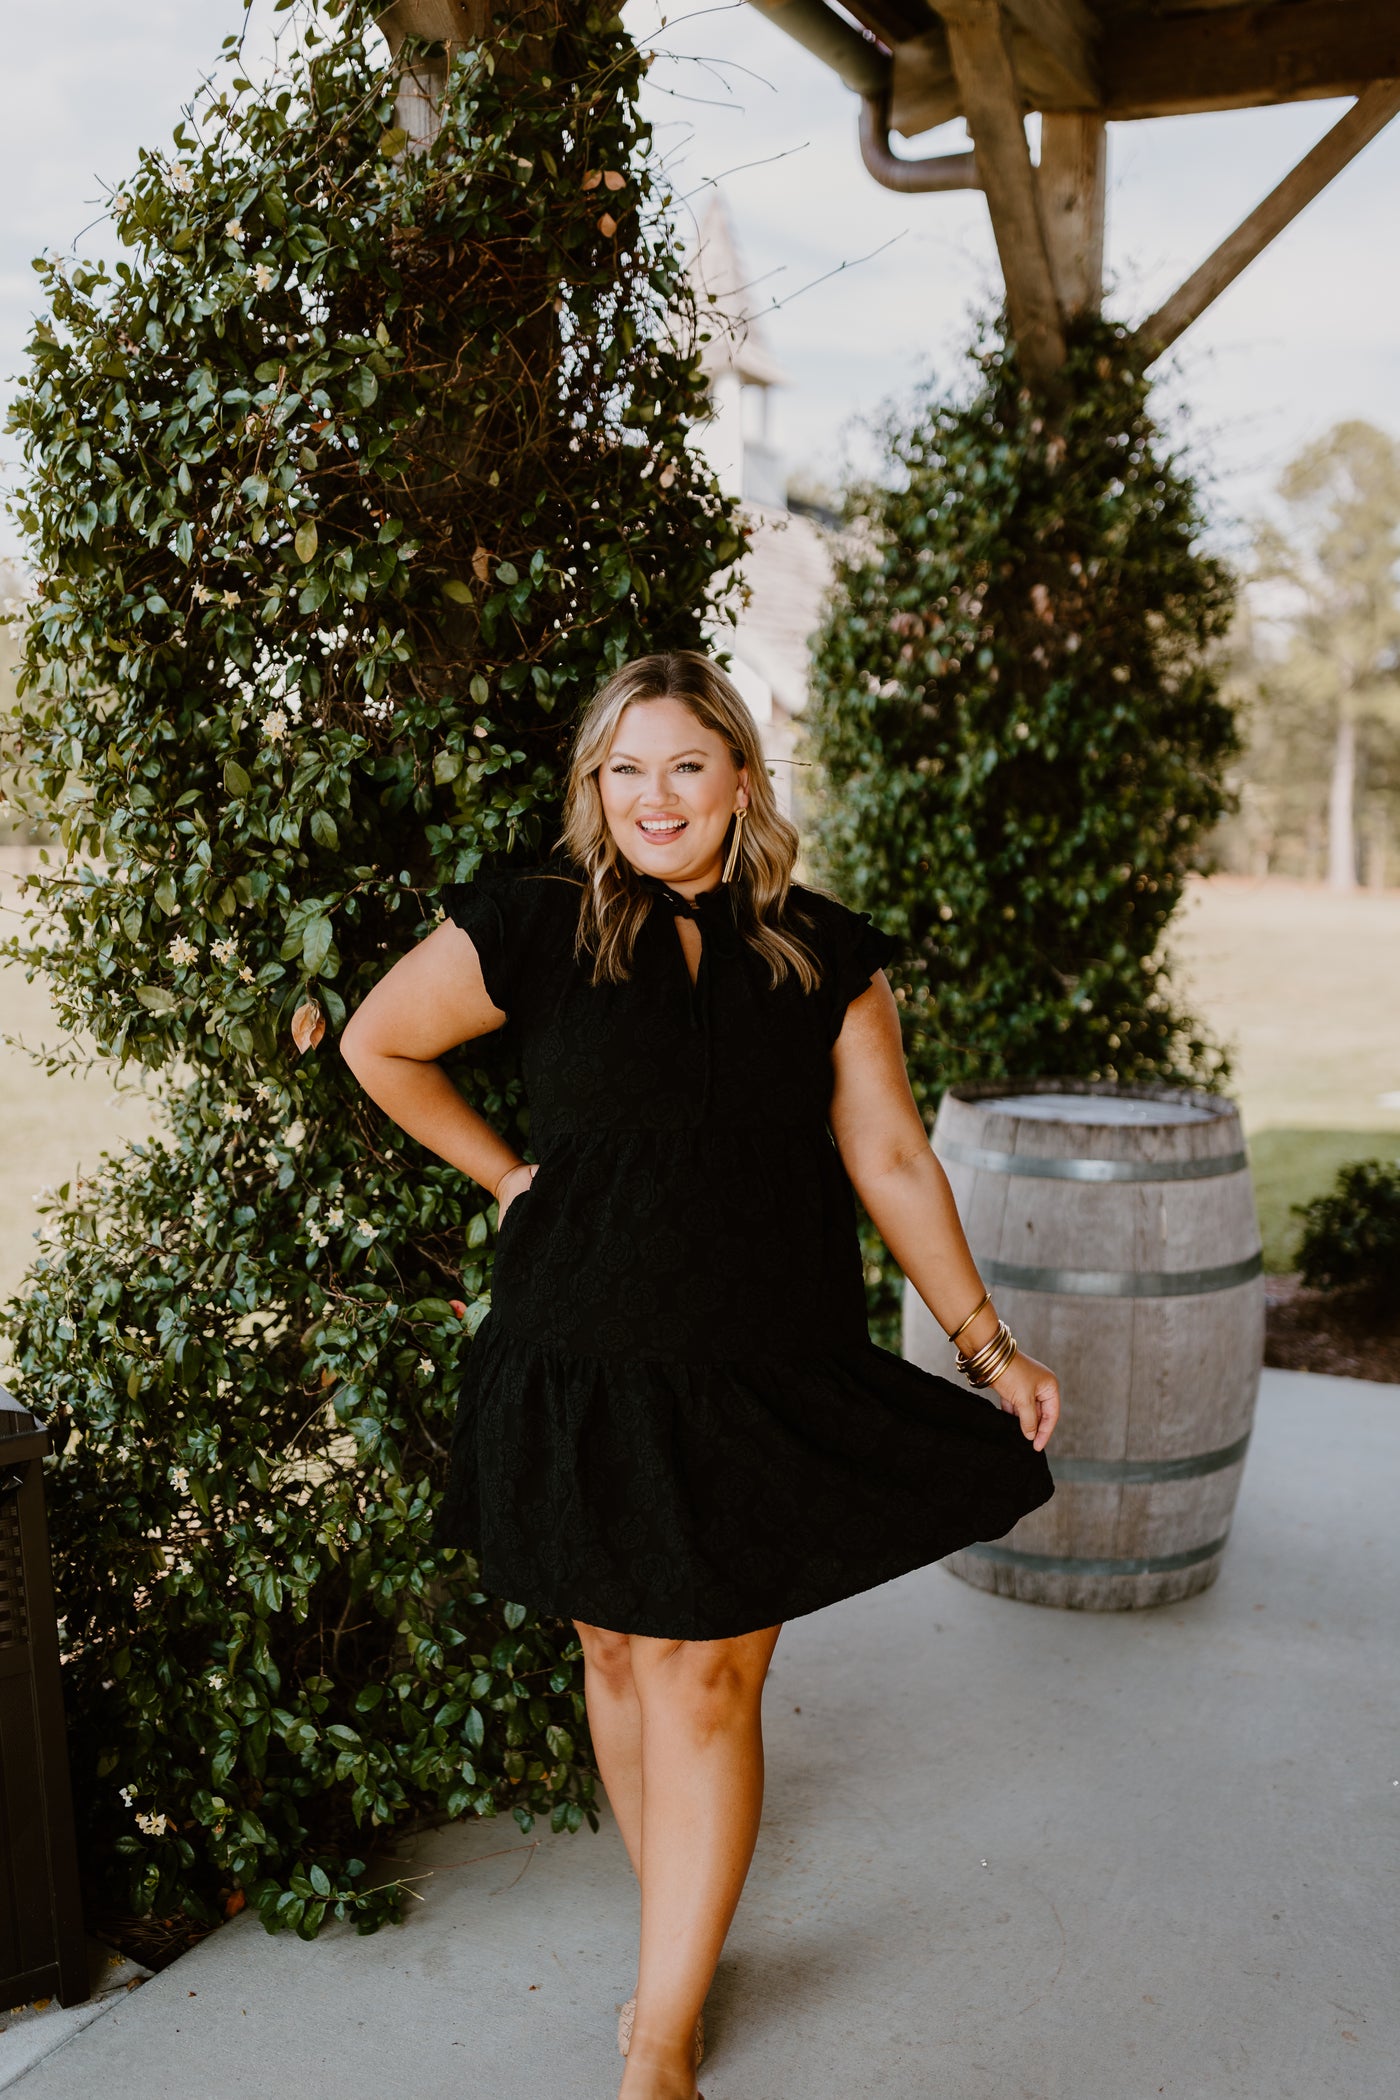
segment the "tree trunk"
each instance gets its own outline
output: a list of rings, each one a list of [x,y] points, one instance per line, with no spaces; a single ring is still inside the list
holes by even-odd
[[[1343,713],[1339,719],[1334,748],[1328,807],[1328,886],[1334,890],[1351,891],[1356,887],[1355,821],[1356,725],[1351,714]]]

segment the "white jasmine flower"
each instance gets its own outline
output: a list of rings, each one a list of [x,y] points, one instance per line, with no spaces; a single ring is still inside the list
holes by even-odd
[[[236,938],[229,935],[212,943],[212,952],[217,959],[222,962],[232,961],[238,953],[238,944]]]
[[[264,718],[262,724],[263,734],[268,741],[275,743],[285,737],[287,728],[287,717],[281,709],[273,708]]]
[[[177,163],[172,165],[169,171],[170,186],[178,193],[183,195],[191,193],[194,187],[192,169],[185,163]]]
[[[261,292],[271,288],[275,280],[275,273],[268,265],[260,263],[255,268],[253,273],[256,289]]]
[[[240,969],[238,974],[241,981],[250,983],[254,981],[255,974],[249,966],[245,964]]]
[[[344,1222],[344,1215],[343,1208],[339,1205],[334,1205],[327,1210],[326,1217],[327,1224],[334,1228],[340,1228]]]
[[[192,594],[196,602],[201,605],[209,602],[214,594],[208,587],[201,582],[196,582],[192,588]]]
[[[436,1367],[433,1359],[427,1355],[420,1357],[418,1364],[419,1371],[424,1377],[432,1374]]]
[[[225,589],[222,594],[222,603],[227,608],[235,608],[241,601],[241,594],[235,589]]]
[[[169,1819],[162,1813],[145,1814],[137,1812],[135,1818],[139,1828],[146,1834],[156,1836],[163,1834],[169,1825]]]
[[[171,1468],[169,1477],[172,1485],[178,1493],[185,1494],[188,1490],[188,1475],[186,1469],[178,1465]]]
[[[129,194],[122,192],[117,192],[112,200],[114,209],[121,214],[130,209],[131,201]]]
[[[272,1089],[267,1082],[258,1082],[254,1089],[255,1098],[260,1102],[267,1102],[272,1096]]]
[[[176,935],[169,944],[169,952],[173,963],[178,967],[188,967],[197,960],[198,950],[184,935]]]
[[[374,1240],[378,1235],[380,1228],[366,1220],[360,1220],[355,1223],[354,1232],[368,1243]]]
[[[316,1220],[309,1220],[306,1225],[308,1239],[319,1249],[328,1244],[329,1235]]]
[[[241,221],[234,217],[225,223],[224,232],[227,237],[236,241],[241,241],[244,237],[244,231]]]
[[[298,1119],[284,1129],[281,1133],[281,1142],[290,1149],[297,1149],[304,1142],[305,1134],[304,1126]]]
[[[241,1122],[247,1120],[251,1112],[245,1104],[233,1103],[224,1103],[223,1114],[226,1120],[232,1123]]]

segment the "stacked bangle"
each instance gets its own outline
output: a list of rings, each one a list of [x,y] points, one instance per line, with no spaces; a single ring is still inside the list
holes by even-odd
[[[1000,1376],[1017,1353],[1018,1345],[1004,1322],[999,1319],[996,1333],[970,1357],[959,1350],[956,1359],[957,1369],[976,1387],[987,1385]]]
[[[990,1301],[991,1294],[988,1290],[963,1322],[948,1335],[950,1343],[956,1344],[959,1336]]]

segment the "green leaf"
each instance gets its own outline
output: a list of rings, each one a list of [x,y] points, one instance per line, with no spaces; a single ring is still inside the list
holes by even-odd
[[[323,1897],[329,1896],[331,1892],[331,1882],[323,1867],[318,1864],[313,1864],[310,1870],[309,1876],[311,1884],[317,1895]]]
[[[518,583],[519,579],[518,569],[508,560],[497,564],[496,577],[501,583],[509,587]]]
[[[473,603],[473,592],[466,583],[456,578],[448,578],[441,585],[442,595],[454,603],[464,605]]]
[[[472,676],[469,689],[470,696],[478,707],[485,706],[489,698],[489,687],[485,678],[479,672]]]
[[[146,1010],[160,1017],[179,1011],[183,1003],[179,997],[165,987],[142,985],[136,988],[136,998]]]
[[[462,753],[454,751],[439,751],[433,758],[433,777],[436,784],[445,785],[456,779],[461,772],[464,762]]]
[[[392,160],[402,153],[408,142],[408,131],[396,125],[381,132],[378,147],[379,153],[384,157]]]
[[[330,919],[322,915],[317,915],[308,921],[302,937],[302,959],[309,974],[317,974],[326,959],[332,945],[333,931]]]
[[[235,799],[240,800],[245,799],[250,792],[252,783],[249,774],[236,760],[230,758],[225,761],[223,769],[223,780],[226,791]]]
[[[314,521],[308,520],[299,526],[294,537],[294,549],[299,560],[303,563],[309,563],[313,558],[318,548],[318,530]]]
[[[378,395],[378,381],[367,363],[356,368],[347,378],[346,389],[352,400],[365,410],[373,405]]]
[[[326,810],[319,808],[313,811],[310,820],[310,829],[312,837],[315,842],[331,851],[338,850],[338,831],[334,820]]]

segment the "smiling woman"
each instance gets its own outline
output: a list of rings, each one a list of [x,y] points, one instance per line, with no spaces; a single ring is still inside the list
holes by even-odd
[[[343,1033],[343,1051],[368,1091],[404,1128],[497,1193],[503,1217],[491,1307],[472,1346],[434,1545],[477,1551],[484,1587],[575,1623],[584,1649],[588,1714],[600,1771],[643,1888],[641,1971],[619,2038],[629,2058],[624,2100],[689,2100],[699,2013],[749,1864],[762,1795],[759,1695],[781,1623],[1006,1530],[1053,1492],[1044,1450],[1059,1407],[1054,1373],[1020,1353],[991,1308],[909,1090],[895,1002],[881,971],[895,944],[864,915],[791,880],[798,835],[777,810],[752,719],[731,682],[702,655],[675,651],[626,664],[585,709],[573,743],[559,856],[542,869],[497,872],[446,892],[448,920],[382,978]],[[937,1319],[959,1336],[1000,1407],[873,1346],[867,1328],[852,1186]],[[536,1161],[523,1162],[456,1092],[436,1058],[505,1022],[520,1044]]]

